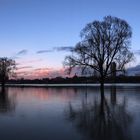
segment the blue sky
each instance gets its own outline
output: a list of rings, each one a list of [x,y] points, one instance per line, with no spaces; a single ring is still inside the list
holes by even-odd
[[[19,67],[27,67],[22,71],[32,71],[41,68],[53,69],[54,70],[60,69],[63,67],[62,62],[65,56],[69,52],[62,51],[58,51],[53,48],[57,47],[70,46],[74,46],[80,39],[79,35],[82,28],[88,23],[95,20],[102,20],[104,16],[110,15],[118,17],[124,19],[129,23],[133,30],[132,44],[131,48],[134,50],[139,50],[140,38],[139,40],[140,34],[140,15],[139,17],[140,10],[139,6],[140,2],[139,0],[0,0],[0,56],[6,56],[15,58],[18,63],[20,64]],[[45,53],[36,53],[41,50],[56,50],[54,51],[48,51]],[[139,64],[139,61],[136,62]]]

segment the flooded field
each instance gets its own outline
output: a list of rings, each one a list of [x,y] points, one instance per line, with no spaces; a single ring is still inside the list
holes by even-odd
[[[100,101],[100,90],[98,86],[90,87],[50,87],[46,88],[42,87],[28,87],[24,88],[16,87],[10,87],[0,92],[0,140],[13,140],[17,139],[22,140],[84,140],[139,140],[140,136],[140,86],[125,86],[107,86],[105,89],[105,96],[104,101]]]

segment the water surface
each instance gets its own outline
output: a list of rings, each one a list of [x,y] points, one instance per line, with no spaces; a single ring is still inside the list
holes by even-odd
[[[100,97],[100,91],[98,86],[96,87],[79,88],[73,87],[69,87],[31,88],[7,88],[3,91],[0,92],[0,139],[5,140],[13,140],[17,139],[24,140],[85,140],[139,140],[140,136],[140,86],[127,86],[115,87],[107,86],[105,89],[105,97],[104,102],[101,102]]]

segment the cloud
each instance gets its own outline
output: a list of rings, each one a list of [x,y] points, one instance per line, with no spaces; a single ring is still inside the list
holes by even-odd
[[[36,68],[38,69],[34,69],[34,71],[51,71],[53,69],[51,68]]]
[[[74,48],[71,46],[63,46],[61,47],[54,47],[54,50],[59,51],[70,51]]]
[[[16,55],[23,55],[27,54],[28,51],[24,49],[24,50],[19,51]]]
[[[128,68],[127,70],[127,74],[130,75],[140,75],[140,65],[136,65],[135,67]]]
[[[53,52],[53,50],[41,50],[36,52],[38,54],[39,54],[51,52]]]
[[[44,78],[48,77],[48,73],[52,70],[51,69],[45,68],[40,68],[38,69],[30,69],[22,71],[20,71],[20,70],[15,73],[17,73],[17,77],[20,78],[30,79],[34,79],[39,78],[37,79]]]
[[[36,69],[27,69],[23,70],[25,69],[18,70],[16,71],[17,75],[17,78],[33,79],[50,78],[53,78],[61,76],[64,77],[68,76],[67,74],[66,76],[65,69],[61,68],[63,69],[56,70],[52,68],[38,68]]]
[[[21,57],[19,56],[26,55],[28,51],[25,49],[22,50],[16,53],[9,58],[14,59],[19,59]]]
[[[60,47],[53,47],[52,50],[40,50],[36,52],[37,54],[48,53],[58,51],[70,51],[74,48],[71,46],[62,46]]]
[[[34,68],[31,66],[22,66],[24,67],[20,67],[16,68],[19,70],[28,69]]]

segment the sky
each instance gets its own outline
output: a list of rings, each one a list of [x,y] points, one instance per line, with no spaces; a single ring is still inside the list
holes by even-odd
[[[140,2],[139,0],[0,0],[0,57],[9,57],[15,59],[18,65],[16,66],[19,68],[17,72],[20,77],[31,78],[53,77],[59,75],[63,75],[64,72],[63,63],[65,56],[69,54],[68,48],[74,45],[81,40],[80,35],[80,31],[84,28],[86,24],[95,20],[102,20],[104,16],[109,15],[118,17],[123,19],[127,21],[132,28],[133,34],[131,47],[134,52],[140,52],[139,43],[140,45],[140,15],[139,17],[140,10],[139,6]],[[137,58],[132,65],[139,65],[140,62]],[[139,55],[139,53],[136,54]],[[136,57],[139,58],[139,56]]]

